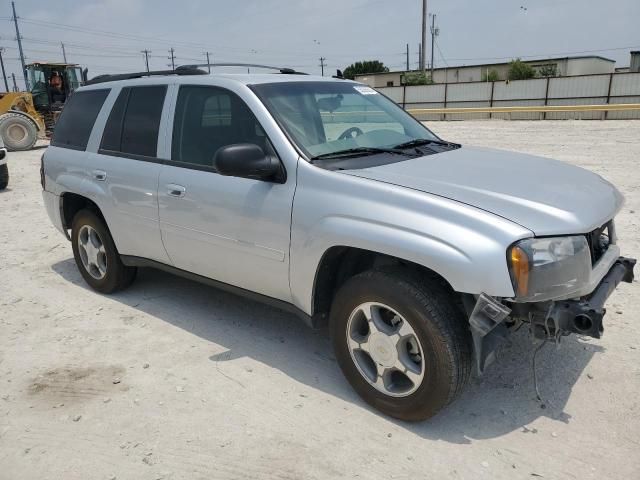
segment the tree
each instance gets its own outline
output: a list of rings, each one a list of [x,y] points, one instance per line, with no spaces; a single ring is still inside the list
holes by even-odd
[[[408,72],[404,74],[404,85],[410,86],[421,85],[430,85],[434,83],[431,77],[421,72]]]
[[[491,70],[483,73],[482,77],[482,81],[487,82],[494,82],[499,80],[499,76],[498,72],[494,69]]]
[[[343,74],[345,78],[353,80],[355,77],[355,75],[368,74],[389,72],[389,68],[385,67],[383,63],[377,60],[366,60],[362,61],[356,62],[349,66],[344,69]]]
[[[548,65],[543,65],[539,68],[538,72],[541,77],[556,77],[557,75],[557,69],[555,64],[546,64]]]
[[[518,58],[509,62],[508,80],[524,80],[533,78],[537,75],[535,71],[529,64],[522,62],[520,58]]]

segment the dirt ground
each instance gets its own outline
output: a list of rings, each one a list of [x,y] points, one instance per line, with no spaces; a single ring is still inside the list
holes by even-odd
[[[86,288],[73,262],[70,244],[50,225],[41,200],[38,167],[42,150],[10,154],[11,186],[0,197],[0,480],[60,479],[328,479],[332,478],[497,479],[640,479],[640,287],[624,283],[609,300],[604,337],[598,341],[574,336],[564,339],[559,350],[549,344],[540,353],[538,371],[546,409],[535,398],[531,371],[532,343],[523,328],[499,353],[499,359],[482,378],[474,378],[461,398],[434,419],[416,425],[394,421],[365,406],[340,374],[325,331],[310,331],[291,315],[170,275],[145,269],[131,289],[113,296],[102,296]],[[430,124],[442,137],[467,144],[497,147],[550,156],[591,169],[616,184],[628,199],[616,222],[624,255],[640,257],[640,121],[555,121],[539,122],[468,121]]]

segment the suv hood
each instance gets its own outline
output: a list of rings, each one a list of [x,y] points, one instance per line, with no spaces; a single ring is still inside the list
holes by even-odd
[[[347,174],[392,184],[448,198],[493,213],[516,223],[530,230],[537,236],[586,233],[602,225],[612,218],[622,206],[623,196],[614,186],[595,173],[556,160],[508,151],[471,147],[465,147],[454,150],[425,156],[386,165],[357,170],[342,171]]]

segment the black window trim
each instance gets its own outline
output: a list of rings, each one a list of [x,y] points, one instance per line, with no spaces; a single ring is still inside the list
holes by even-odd
[[[61,144],[52,139],[49,146],[60,148],[78,151],[82,151],[86,152],[89,145],[90,140],[96,125],[97,120],[100,115],[105,107],[106,101],[109,96],[111,92],[112,88],[99,88],[95,89],[92,89],[75,92],[71,92],[77,94],[99,92],[105,92],[107,93],[93,122],[86,145],[83,148],[83,146],[67,144]],[[67,102],[70,100],[71,96],[68,97]]]
[[[99,146],[98,147],[98,154],[103,150],[108,151],[115,153],[122,153],[120,152],[102,148],[105,139],[105,135],[109,121],[114,109],[120,98],[123,93],[126,92],[126,99],[124,105],[124,107],[120,121],[119,144],[119,148],[121,148],[122,142],[122,135],[124,128],[124,118],[129,103],[130,93],[132,88],[125,86],[120,89],[117,95],[115,100],[112,105],[102,130],[102,133]],[[113,156],[119,156],[118,154]]]
[[[164,165],[193,170],[198,170],[216,174],[222,176],[213,166],[210,166],[178,161],[156,157],[128,153],[99,148],[97,152],[98,154]],[[282,171],[282,175],[270,182],[284,184],[287,180],[287,172],[286,167],[269,136],[256,116],[256,119],[263,130],[267,139],[280,163]],[[179,84],[177,93],[175,97],[176,103],[180,88],[189,86],[215,88],[224,90],[235,96],[244,103],[255,117],[253,111],[239,95],[228,89],[216,85],[198,84]],[[128,89],[127,98],[127,102],[125,106],[125,111],[128,104],[131,88],[135,86],[124,86],[118,94],[115,102],[125,89]],[[174,102],[171,126],[171,144],[173,144],[173,130],[175,119],[175,104]],[[102,130],[103,137],[106,127],[106,122]],[[111,110],[116,105],[114,101]],[[102,145],[102,137],[100,143]]]

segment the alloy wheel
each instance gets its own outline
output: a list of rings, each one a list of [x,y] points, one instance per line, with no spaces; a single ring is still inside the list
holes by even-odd
[[[97,280],[103,279],[107,273],[107,257],[103,241],[97,231],[89,225],[85,225],[80,228],[78,235],[78,250],[83,266],[90,275]]]
[[[381,303],[369,302],[358,305],[349,316],[346,332],[348,348],[352,359],[358,370],[365,380],[377,390],[389,396],[398,397],[408,396],[416,391],[424,379],[425,371],[423,350],[416,332],[407,320],[392,308]]]

